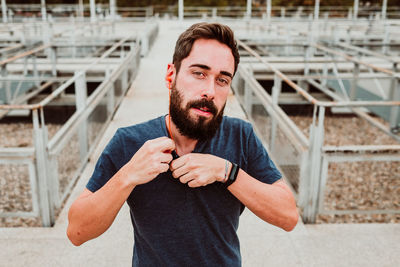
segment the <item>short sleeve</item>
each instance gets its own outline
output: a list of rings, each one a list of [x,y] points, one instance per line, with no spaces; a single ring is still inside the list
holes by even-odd
[[[96,192],[98,190],[107,183],[109,179],[111,179],[118,170],[112,159],[113,157],[113,151],[117,151],[120,146],[120,143],[118,131],[117,131],[104,150],[100,156],[97,162],[93,173],[86,186],[87,189],[92,192]]]
[[[270,158],[264,146],[261,141],[257,136],[254,131],[250,124],[248,131],[247,150],[247,163],[248,169],[246,172],[251,176],[265,183],[271,184],[279,180],[282,176],[278,169]]]

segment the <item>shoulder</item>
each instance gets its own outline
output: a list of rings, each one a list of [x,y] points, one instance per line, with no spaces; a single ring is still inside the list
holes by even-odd
[[[221,130],[226,134],[227,132],[231,132],[232,134],[236,134],[240,133],[246,135],[250,134],[253,130],[251,123],[242,119],[226,116],[224,116],[223,119],[221,126]]]
[[[125,140],[144,140],[153,139],[164,135],[163,129],[162,125],[163,125],[162,121],[164,117],[163,116],[148,121],[133,125],[127,127],[123,127],[118,129],[115,135],[116,138],[122,141]]]

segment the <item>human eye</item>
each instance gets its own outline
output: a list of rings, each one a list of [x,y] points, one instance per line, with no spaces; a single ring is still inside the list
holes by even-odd
[[[195,77],[200,78],[204,78],[205,76],[205,74],[201,71],[193,71],[192,73]]]
[[[221,77],[219,77],[218,79],[217,77],[217,82],[222,86],[230,85],[229,84],[229,80],[225,78]]]

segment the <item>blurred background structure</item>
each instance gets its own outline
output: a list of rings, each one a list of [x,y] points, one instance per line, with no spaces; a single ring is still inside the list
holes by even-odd
[[[325,1],[243,0],[239,1],[215,0],[192,1],[64,0],[1,0],[0,49],[0,219],[0,259],[7,257],[6,266],[21,266],[28,264],[54,266],[74,266],[88,255],[73,258],[78,254],[67,244],[65,233],[67,208],[84,186],[102,149],[117,128],[167,113],[167,95],[163,82],[165,66],[171,59],[175,40],[182,31],[195,22],[204,21],[228,24],[235,32],[241,56],[241,60],[227,105],[227,115],[243,117],[250,121],[295,193],[302,220],[292,235],[285,235],[257,222],[245,211],[243,228],[239,228],[245,266],[322,266],[398,266],[400,261],[398,256],[400,205],[400,0],[361,1],[357,0]],[[121,251],[121,244],[131,246],[132,242],[121,229],[130,231],[128,218],[121,222],[117,219],[118,230],[109,230],[120,238],[107,234],[82,250],[90,254],[100,249],[102,257],[90,256],[93,266]],[[26,260],[18,259],[20,254],[27,253],[37,241],[36,234],[43,237],[42,249]],[[131,253],[128,249],[120,265],[129,265]],[[354,253],[365,250],[372,252],[352,258]],[[326,241],[332,244],[327,250],[322,249]],[[292,250],[288,258],[278,256]],[[267,255],[261,248],[269,243]],[[341,256],[344,260],[339,265],[335,260]],[[17,240],[16,245],[9,245],[8,240]],[[273,243],[265,242],[272,237]]]
[[[341,7],[327,1],[296,1],[237,1],[236,7],[221,1],[164,1],[94,1],[2,1],[2,21],[0,32],[1,76],[0,105],[1,130],[0,169],[2,174],[0,212],[1,226],[35,225],[51,226],[106,127],[135,77],[139,68],[140,58],[146,56],[157,37],[160,23],[164,21],[215,21],[228,24],[235,30],[242,59],[239,69],[232,86],[236,97],[295,191],[304,222],[400,222],[400,134],[400,89],[398,64],[400,59],[400,6],[394,1],[343,1]]]

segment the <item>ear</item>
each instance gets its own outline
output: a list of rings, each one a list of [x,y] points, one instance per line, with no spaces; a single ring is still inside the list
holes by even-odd
[[[169,63],[167,67],[167,70],[165,78],[166,82],[166,86],[169,90],[170,89],[172,88],[172,84],[175,78],[175,68],[173,63]]]

